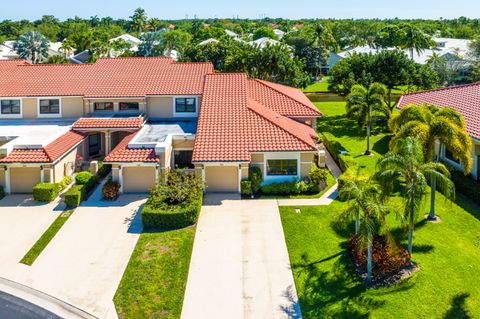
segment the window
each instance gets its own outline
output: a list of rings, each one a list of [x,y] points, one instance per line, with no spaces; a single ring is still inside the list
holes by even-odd
[[[174,168],[182,169],[184,168],[193,169],[194,165],[192,163],[192,159],[193,151],[191,150],[175,150],[174,153]]]
[[[58,99],[43,99],[39,101],[40,109],[40,114],[59,114],[60,112],[60,100]]]
[[[135,110],[135,111],[139,110],[139,103],[137,102],[120,102],[119,105],[119,109],[122,110]]]
[[[446,147],[445,149],[445,158],[447,158],[449,160],[458,164],[460,164],[460,161],[456,158],[454,156],[451,151],[449,151]]]
[[[196,98],[176,98],[175,101],[175,112],[178,113],[195,113],[196,111]]]
[[[113,111],[114,107],[112,102],[96,102],[95,101],[94,106],[95,111]]]
[[[267,160],[267,175],[272,176],[296,176],[297,174],[297,160],[293,159],[289,160]]]
[[[20,100],[1,100],[1,114],[9,115],[16,114],[20,114]]]

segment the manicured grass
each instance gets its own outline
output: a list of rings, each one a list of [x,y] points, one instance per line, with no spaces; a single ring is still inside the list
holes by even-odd
[[[187,279],[195,232],[195,226],[183,229],[161,232],[142,233],[131,257],[129,263],[114,297],[114,301],[119,318],[123,319],[144,318],[180,318]]]
[[[375,126],[376,135],[371,136],[370,142],[371,144],[371,150],[374,156],[367,156],[363,155],[366,149],[366,134],[365,129],[358,128],[356,121],[352,119],[347,118],[345,114],[345,106],[346,102],[316,102],[315,105],[326,116],[318,121],[318,132],[324,135],[330,140],[336,140],[348,154],[342,156],[358,163],[360,167],[369,172],[374,172],[376,162],[381,154],[385,154],[388,150],[388,146],[391,136],[386,130],[384,126]]]
[[[330,173],[327,175],[326,188],[320,192],[316,194],[306,195],[284,195],[286,196],[278,195],[264,195],[260,194],[256,199],[306,199],[319,198],[326,192],[334,185],[335,185],[336,181],[332,174]]]
[[[321,82],[316,82],[310,85],[303,89],[302,90],[302,91],[307,92],[329,92],[328,85],[328,77],[324,77]]]
[[[27,253],[19,262],[31,266],[37,258],[50,242],[65,223],[74,211],[75,210],[65,210],[60,214],[50,226],[42,235]]]
[[[413,260],[421,267],[412,277],[392,286],[374,289],[366,289],[353,267],[347,255],[347,241],[354,228],[353,222],[346,228],[337,226],[336,220],[347,204],[336,199],[330,206],[303,207],[300,214],[296,213],[293,207],[281,207],[280,212],[301,307],[303,318],[480,318],[480,275],[480,207],[459,194],[455,203],[447,203],[441,194],[437,194],[437,213],[443,221],[437,224],[429,223],[422,220],[423,215],[427,214],[429,207],[428,197],[417,220],[414,237]],[[349,157],[365,168],[366,173],[374,173],[376,161],[388,150],[388,135],[383,133],[373,139],[375,156],[371,157],[360,156],[366,142],[362,132],[357,129],[354,121],[344,118],[344,102],[316,103],[322,112],[328,116],[319,122],[319,131],[340,142],[349,153]],[[391,214],[387,219],[387,223],[394,238],[406,248],[406,232],[395,215]],[[392,197],[391,202],[400,213],[402,201],[401,197]]]
[[[354,230],[351,224],[349,230],[337,229],[334,222],[346,204],[335,200],[331,206],[308,207],[302,208],[300,214],[294,213],[294,208],[280,207],[281,216],[301,307],[304,318],[480,318],[480,257],[480,207],[460,196],[454,205],[445,204],[443,197],[439,196],[437,203],[438,214],[442,219],[442,223],[436,224],[419,221],[415,227],[413,259],[421,269],[410,278],[390,287],[367,290],[353,269],[346,253],[348,235]],[[402,244],[406,246],[405,232],[394,216],[389,216],[388,222],[396,238],[402,238]],[[423,210],[426,214],[428,210],[427,204]]]

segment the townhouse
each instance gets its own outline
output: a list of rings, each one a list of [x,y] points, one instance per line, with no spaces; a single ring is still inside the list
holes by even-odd
[[[249,166],[260,166],[266,183],[302,178],[307,175],[312,164],[318,160],[317,135],[314,129],[317,118],[322,115],[299,90],[270,82],[249,78],[243,73],[216,73],[211,63],[181,63],[165,57],[150,58],[127,58],[99,59],[96,63],[81,65],[33,65],[21,60],[0,61],[0,183],[7,193],[30,193],[35,184],[42,182],[57,182],[80,167],[87,167],[91,161],[100,159],[112,165],[112,178],[120,183],[122,192],[145,192],[158,181],[162,173],[171,169],[185,169],[195,171],[205,182],[207,192],[239,192],[240,181],[248,176]]]
[[[431,90],[427,91],[402,95],[398,104],[398,108],[400,109],[410,104],[420,105],[425,103],[435,105],[439,107],[450,107],[454,109],[458,112],[463,115],[466,125],[466,129],[472,140],[472,167],[471,174],[474,179],[480,180],[480,82],[470,84]],[[463,169],[460,163],[444,145],[437,142],[436,152],[440,154],[441,159],[459,170]]]

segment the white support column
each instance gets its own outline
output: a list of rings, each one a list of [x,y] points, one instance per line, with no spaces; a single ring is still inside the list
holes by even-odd
[[[206,190],[205,185],[205,167],[206,166],[202,165],[201,176],[202,180],[202,184],[203,192],[207,191]]]
[[[121,165],[119,168],[119,175],[118,175],[119,177],[120,191],[118,192],[123,193],[123,168]]]
[[[40,168],[40,182],[43,183],[44,183],[44,168],[42,165]]]
[[[111,146],[111,133],[112,132],[108,131],[104,133],[105,135],[105,155],[107,155],[112,151]]]
[[[5,171],[5,193],[7,194],[11,194],[10,176],[10,169],[8,166]]]
[[[238,192],[242,191],[241,190],[241,186],[242,174],[242,168],[241,164],[239,164],[238,177]]]
[[[159,184],[160,178],[160,171],[161,173],[160,165],[156,165],[158,166],[155,166],[155,184]]]
[[[114,102],[113,105],[113,111],[115,112],[119,112],[119,102]]]

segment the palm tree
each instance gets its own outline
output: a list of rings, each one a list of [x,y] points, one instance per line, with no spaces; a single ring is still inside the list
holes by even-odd
[[[385,101],[385,97],[387,93],[387,89],[383,84],[377,83],[372,83],[368,89],[361,85],[354,85],[351,90],[350,93],[347,97],[346,112],[348,117],[356,118],[360,127],[365,126],[367,131],[367,148],[364,154],[366,155],[370,155],[370,141],[372,118],[372,112],[374,111],[384,113],[389,118],[390,111]]]
[[[404,207],[403,220],[406,221],[409,230],[408,237],[408,253],[412,254],[414,226],[423,199],[427,193],[427,179],[434,175],[437,180],[442,184],[448,184],[449,180],[445,174],[448,172],[445,166],[440,163],[425,163],[423,149],[421,142],[417,139],[412,137],[405,137],[407,138],[397,140],[391,147],[391,151],[378,161],[377,165],[378,171],[375,176],[384,190],[387,191],[393,189],[392,185],[396,181],[405,183],[403,194],[404,200]]]
[[[314,24],[313,31],[315,36],[315,40],[318,52],[322,52],[322,47],[329,52],[333,50],[334,52],[337,47],[337,43],[331,32],[329,28],[323,25],[323,24],[319,22]],[[318,59],[318,67],[316,77],[317,79],[320,72],[321,72],[322,62],[322,54],[319,54]]]
[[[158,31],[158,30],[162,25],[162,21],[160,19],[156,18],[151,18],[149,24],[152,31]]]
[[[403,38],[401,39],[401,43],[400,47],[403,49],[408,49],[410,53],[410,56],[413,61],[414,58],[414,50],[419,54],[424,50],[430,48],[434,43],[431,37],[425,33],[420,29],[412,24],[407,23],[402,26]]]
[[[372,251],[374,236],[380,233],[382,229],[386,231],[385,215],[389,212],[389,208],[383,204],[380,198],[381,193],[377,184],[373,183],[372,180],[359,177],[357,170],[357,176],[353,179],[347,179],[342,187],[343,194],[348,200],[348,205],[341,216],[345,220],[351,216],[355,216],[355,233],[361,236],[367,242],[367,277],[366,281],[367,285],[371,283],[372,279],[372,270],[373,266]],[[363,221],[360,226],[360,219]]]
[[[163,31],[158,31],[154,32],[147,32],[143,34],[140,38],[142,41],[138,48],[138,55],[148,57],[155,56],[159,56],[163,54],[163,41],[162,34],[166,32]]]
[[[67,38],[62,41],[62,44],[59,49],[63,53],[63,57],[66,59],[67,59],[69,55],[73,52],[75,47],[75,43],[70,39]]]
[[[131,17],[130,16],[132,29],[135,31],[140,32],[144,31],[148,21],[148,17],[145,10],[142,8],[137,8],[134,12],[132,16]]]
[[[27,31],[25,34],[21,35],[19,39],[13,44],[14,50],[18,53],[20,58],[30,60],[33,64],[38,63],[44,58],[48,57],[49,43],[48,39],[38,32],[32,31]]]
[[[431,105],[409,105],[390,119],[389,126],[392,131],[395,135],[391,141],[391,145],[395,144],[397,140],[410,136],[416,138],[422,143],[425,161],[438,162],[440,158],[441,147],[438,147],[438,153],[435,154],[436,145],[438,141],[451,151],[454,157],[458,159],[463,166],[466,175],[471,169],[472,165],[471,153],[472,147],[472,142],[466,130],[465,122],[461,114],[451,108],[441,108]],[[452,200],[454,196],[454,186],[451,181],[444,183],[437,179],[433,174],[430,181],[431,190],[430,209],[428,218],[431,220],[436,220],[435,209],[435,197],[437,186],[440,192],[445,195],[448,199]],[[448,171],[443,174],[449,178]]]

